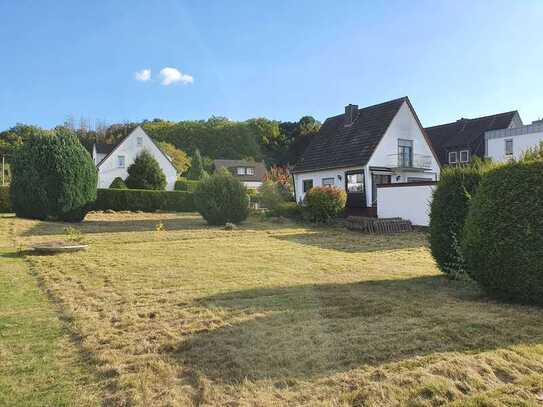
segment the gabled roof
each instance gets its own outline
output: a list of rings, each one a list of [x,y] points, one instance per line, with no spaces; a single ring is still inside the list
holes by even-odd
[[[262,162],[255,162],[244,160],[235,160],[221,159],[217,159],[213,161],[213,165],[216,171],[222,168],[226,168],[241,181],[249,182],[247,181],[259,182],[263,181],[266,174],[266,168]],[[239,167],[250,168],[254,168],[254,175],[237,175],[236,169]]]
[[[293,172],[300,172],[332,168],[351,167],[357,167],[366,165],[390,124],[404,102],[408,102],[407,96],[397,99],[367,107],[358,110],[354,123],[348,127],[344,125],[345,114],[338,115],[327,119],[323,124],[319,132],[313,139],[296,165]]]
[[[103,150],[101,151],[108,151],[101,161],[97,164],[97,168],[108,159],[117,148],[123,144],[125,140],[126,140],[135,132],[139,130],[148,137],[153,144],[173,167],[177,170],[170,157],[166,154],[160,148],[150,136],[148,136],[141,126],[138,126],[127,135],[118,140],[116,144],[103,144],[95,143],[96,148],[98,153],[103,154],[98,149],[99,144]]]
[[[508,128],[518,113],[517,111],[512,111],[471,119],[462,118],[454,122],[425,128],[428,135],[441,163],[443,164],[448,162],[447,151],[463,147],[468,148],[474,148],[483,146],[485,132],[491,130],[495,130]],[[480,154],[480,151],[472,151],[472,154]]]
[[[114,144],[96,143],[95,144],[96,151],[98,154],[102,154],[106,155],[110,153],[119,143]]]

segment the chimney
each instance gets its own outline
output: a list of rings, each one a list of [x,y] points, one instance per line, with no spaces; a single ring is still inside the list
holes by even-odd
[[[358,113],[358,105],[348,104],[350,105],[345,106],[344,126],[349,126],[353,124],[357,117]]]

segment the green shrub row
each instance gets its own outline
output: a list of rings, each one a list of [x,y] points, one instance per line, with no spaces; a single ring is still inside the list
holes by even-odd
[[[107,210],[124,211],[122,210],[152,212],[160,210],[179,212],[189,212],[195,210],[192,193],[184,191],[170,191],[122,189],[98,189],[97,198],[94,207],[95,210]]]
[[[462,251],[465,259],[466,271],[490,295],[503,299],[519,302],[543,305],[543,161],[525,161],[511,163],[492,169],[482,179],[476,194],[472,200],[464,228],[464,233]]]
[[[190,180],[183,178],[176,180],[174,187],[174,190],[183,191],[194,192],[194,191],[198,185],[199,181],[194,180]]]
[[[0,213],[8,213],[12,211],[10,195],[10,191],[9,187],[5,186],[5,187],[0,186]]]
[[[281,203],[274,207],[270,212],[272,216],[282,217],[296,220],[300,220],[304,218],[304,208],[300,205],[295,202],[284,202],[286,203]]]

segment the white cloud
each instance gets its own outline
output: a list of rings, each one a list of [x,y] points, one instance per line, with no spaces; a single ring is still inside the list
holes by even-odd
[[[136,72],[134,76],[136,80],[141,81],[147,81],[151,79],[151,70],[149,69],[143,69],[140,71]]]
[[[162,86],[163,85],[167,86],[176,83],[186,84],[193,83],[194,80],[192,76],[187,74],[183,74],[180,70],[170,67],[164,67],[160,72]]]

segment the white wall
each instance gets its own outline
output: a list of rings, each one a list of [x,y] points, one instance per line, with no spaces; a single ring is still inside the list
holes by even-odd
[[[303,180],[313,179],[313,187],[322,186],[322,180],[325,178],[333,178],[335,186],[344,190],[345,188],[345,171],[360,169],[363,167],[352,167],[348,168],[343,168],[320,171],[311,172],[303,173],[298,173],[294,174],[294,180],[296,195],[296,202],[302,201],[305,195],[303,192]],[[341,175],[341,180],[337,177]]]
[[[422,155],[431,157],[431,164],[430,169],[424,172],[406,171],[395,171],[391,178],[392,182],[407,182],[408,177],[428,178],[428,180],[437,180],[440,172],[440,167],[438,162],[432,151],[407,103],[408,102],[404,102],[377,147],[368,164],[367,168],[372,167],[391,167],[391,159],[390,154],[398,154],[398,139],[413,140],[413,155]],[[369,207],[372,201],[371,174],[366,170],[367,199]]]
[[[379,218],[388,218],[399,217],[411,221],[413,225],[424,226],[429,226],[429,219],[430,205],[435,185],[415,185],[409,186],[403,185],[399,186],[385,187],[378,188],[378,201],[377,210]]]
[[[141,151],[146,150],[152,154],[159,164],[166,177],[167,183],[166,190],[173,190],[177,175],[176,169],[141,128],[137,127],[110,155],[106,160],[102,162],[98,168],[98,188],[108,188],[113,180],[117,177],[121,177],[124,180],[128,176],[127,169],[134,161],[137,156]],[[125,155],[125,164],[124,168],[118,168],[118,156]],[[142,146],[137,146],[137,137],[142,137]]]
[[[505,140],[513,140],[513,158],[519,159],[526,150],[539,146],[539,144],[543,139],[543,131],[538,132],[493,138],[487,138],[486,143],[487,148],[486,155],[496,161],[506,161],[509,157],[505,155]]]

